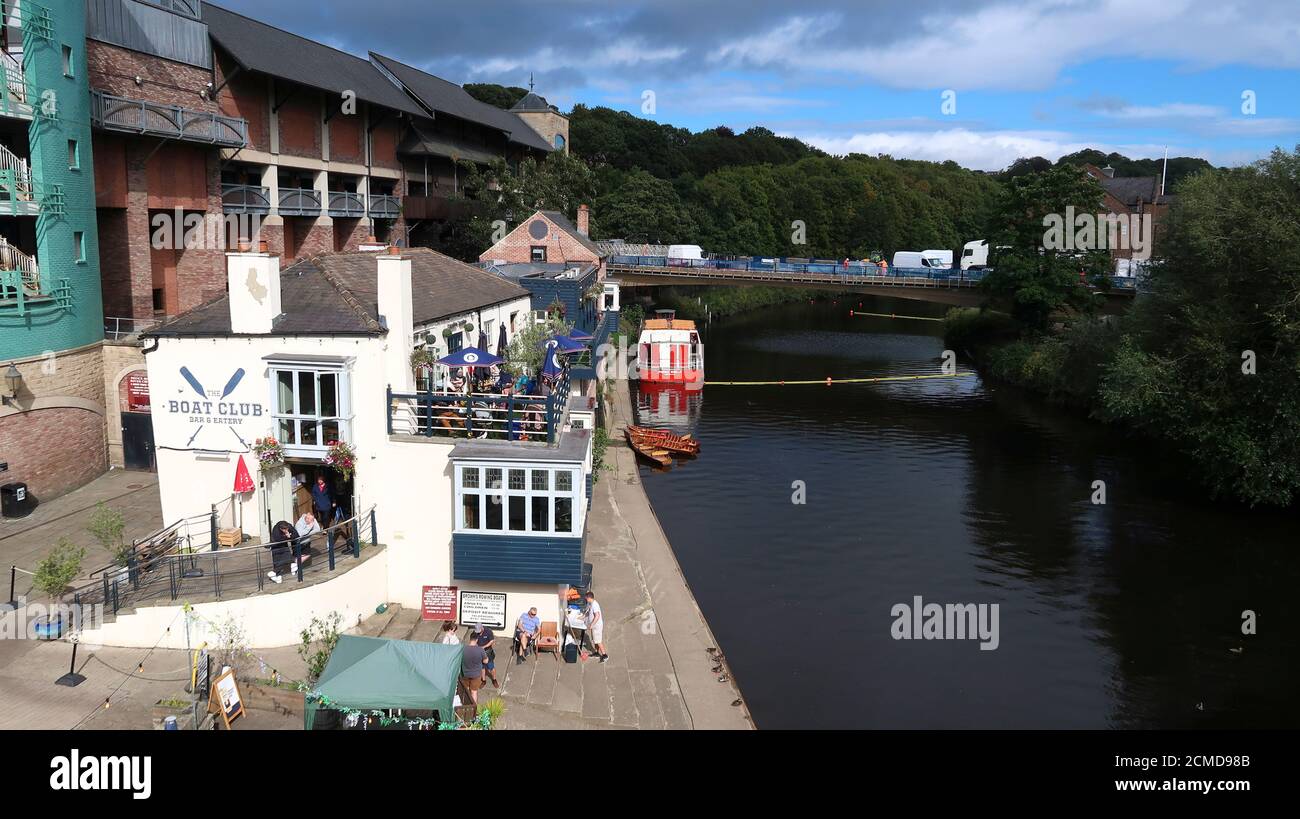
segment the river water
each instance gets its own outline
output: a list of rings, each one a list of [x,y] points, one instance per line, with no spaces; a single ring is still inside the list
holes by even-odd
[[[1157,449],[1020,392],[976,378],[823,386],[709,386],[695,394],[632,391],[642,423],[692,430],[702,442],[702,456],[662,473],[642,464],[645,488],[760,728],[1151,728],[1300,726],[1300,556],[1295,515],[1211,504],[1187,478],[1186,469]],[[943,347],[939,323],[848,316],[849,309],[939,317],[942,308],[918,303],[867,298],[788,306],[713,322],[704,332],[709,380],[806,380],[939,372]],[[998,648],[981,651],[979,640],[895,640],[893,606],[923,604],[997,604]],[[1243,611],[1254,611],[1257,634],[1242,635]],[[1094,504],[1094,481],[1105,481],[1106,503]],[[795,503],[797,482],[805,488],[805,503]]]

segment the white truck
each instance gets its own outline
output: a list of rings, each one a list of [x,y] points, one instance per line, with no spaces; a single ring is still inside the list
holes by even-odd
[[[961,270],[982,269],[988,266],[989,248],[987,240],[977,240],[964,244],[961,265]]]
[[[703,259],[703,252],[701,246],[695,245],[671,245],[668,250],[668,265],[675,265],[690,266],[690,262]]]
[[[950,268],[952,264],[952,251],[929,250],[925,251],[899,251],[895,253],[892,264],[894,268]]]

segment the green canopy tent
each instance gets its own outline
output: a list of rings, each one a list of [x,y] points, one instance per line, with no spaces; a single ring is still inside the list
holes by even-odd
[[[442,720],[453,720],[453,702],[461,669],[463,646],[344,635],[340,637],[314,692],[334,707],[362,711],[384,709],[437,710]],[[316,721],[317,712],[324,707],[320,699],[309,696],[304,718],[306,730],[311,730]]]

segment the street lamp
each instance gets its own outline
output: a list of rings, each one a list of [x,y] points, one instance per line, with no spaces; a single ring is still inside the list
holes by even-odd
[[[5,375],[5,379],[8,389],[9,395],[3,397],[3,403],[7,405],[16,405],[16,400],[23,376],[17,368],[15,364],[11,363]]]

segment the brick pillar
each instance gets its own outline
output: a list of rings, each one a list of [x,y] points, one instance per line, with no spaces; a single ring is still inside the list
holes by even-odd
[[[127,201],[124,242],[129,270],[131,312],[130,317],[138,319],[153,319],[153,297],[151,243],[152,232],[149,221],[147,169],[146,162],[150,149],[149,144],[133,140],[127,144]]]

